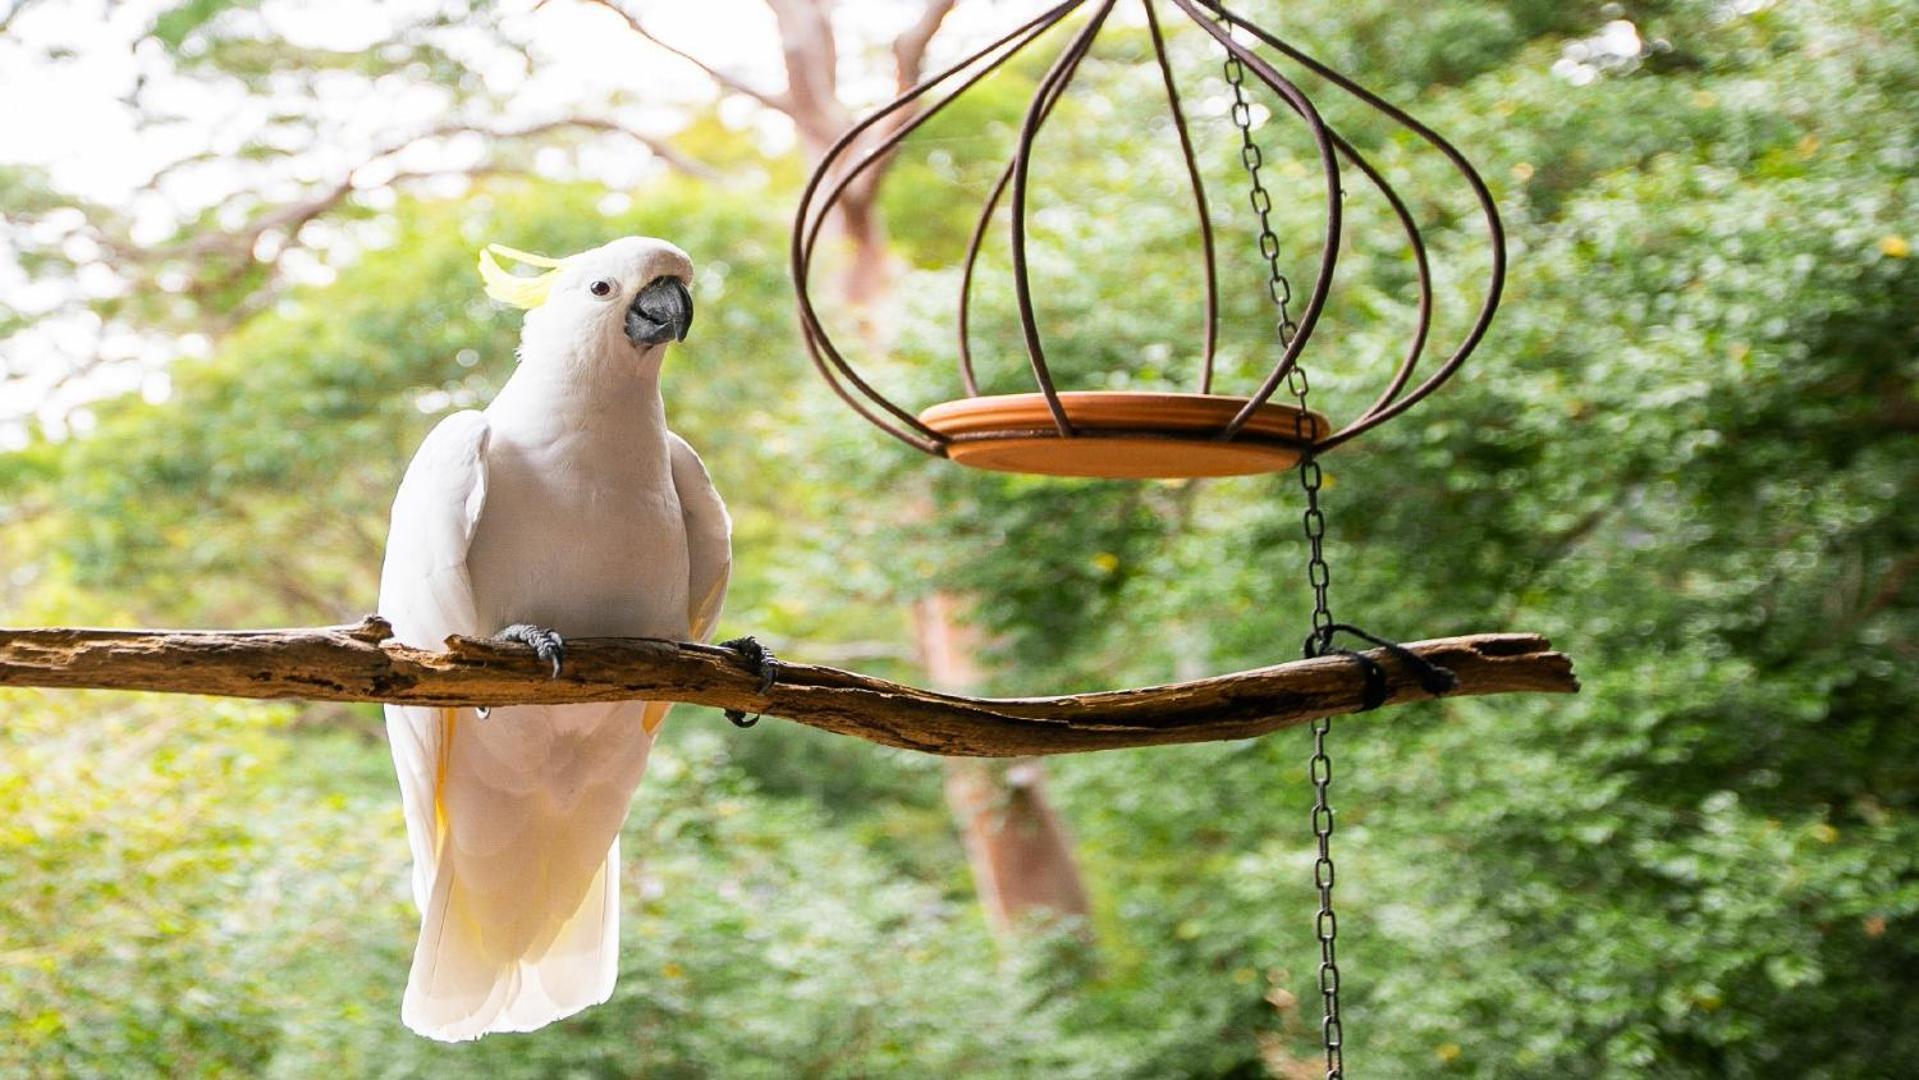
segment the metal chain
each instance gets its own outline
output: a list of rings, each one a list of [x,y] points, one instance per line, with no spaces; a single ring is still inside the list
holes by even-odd
[[[1333,903],[1335,869],[1331,854],[1331,839],[1334,828],[1334,813],[1330,806],[1328,790],[1332,779],[1332,764],[1325,747],[1331,725],[1329,719],[1321,718],[1312,724],[1313,749],[1308,770],[1316,792],[1311,822],[1317,845],[1313,876],[1320,901],[1314,928],[1320,945],[1319,987],[1322,997],[1322,1044],[1325,1052],[1327,1080],[1343,1079],[1343,1033],[1339,1003],[1340,975],[1336,954],[1337,921]]]
[[[1313,874],[1319,902],[1315,928],[1322,956],[1317,975],[1323,1004],[1322,1039],[1326,1064],[1326,1080],[1343,1080],[1343,1035],[1339,1003],[1340,975],[1336,957],[1337,920],[1333,904],[1335,869],[1330,850],[1335,817],[1328,798],[1333,772],[1326,746],[1331,727],[1330,717],[1312,723],[1313,749],[1308,771],[1316,795],[1311,820],[1317,848]],[[1291,285],[1280,265],[1280,244],[1271,222],[1272,199],[1261,178],[1263,155],[1253,134],[1251,107],[1245,91],[1245,73],[1242,61],[1229,52],[1223,69],[1233,95],[1231,116],[1242,137],[1241,160],[1250,179],[1250,201],[1259,223],[1259,250],[1269,266],[1268,292],[1278,312],[1276,331],[1282,351],[1290,347],[1299,328],[1290,315]],[[1319,504],[1324,475],[1310,447],[1315,436],[1306,406],[1310,383],[1303,366],[1296,364],[1287,375],[1288,388],[1298,406],[1294,433],[1305,450],[1298,468],[1307,503],[1303,523],[1309,547],[1308,576],[1314,595],[1312,648],[1315,652],[1330,646],[1334,622],[1329,606],[1330,569],[1324,557],[1325,518]],[[1221,15],[1219,22],[1230,34],[1232,25]]]
[[[1281,245],[1271,224],[1272,199],[1262,180],[1263,154],[1253,135],[1251,105],[1246,95],[1244,66],[1237,57],[1229,53],[1225,65],[1225,75],[1233,94],[1231,116],[1242,137],[1241,160],[1250,180],[1250,202],[1259,222],[1259,248],[1269,267],[1268,289],[1271,299],[1279,313],[1276,329],[1282,348],[1289,347],[1298,328],[1288,311],[1292,296],[1291,284],[1280,266]],[[1303,399],[1307,388],[1302,375],[1300,383],[1291,386],[1295,396]],[[1230,30],[1222,17],[1221,24]]]

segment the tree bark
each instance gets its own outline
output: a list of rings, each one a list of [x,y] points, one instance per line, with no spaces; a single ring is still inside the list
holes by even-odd
[[[1084,929],[1090,906],[1069,832],[1045,794],[1045,772],[1039,760],[1030,756],[1006,760],[954,757],[945,760],[945,791],[948,804],[960,824],[976,890],[997,937],[1011,938],[1027,927],[1048,925],[1064,917],[1079,920],[1084,938],[1091,940],[1090,930]]]
[[[854,185],[865,190],[849,189],[841,202],[838,220],[849,247],[849,258],[840,280],[841,294],[860,317],[862,336],[877,337],[875,318],[891,292],[893,277],[892,257],[887,241],[887,232],[876,189],[864,184]]]
[[[1149,688],[1047,697],[985,699],[928,691],[833,668],[782,662],[775,687],[765,695],[734,653],[718,647],[647,639],[580,639],[569,643],[567,667],[558,679],[523,645],[453,637],[443,653],[393,643],[385,621],[371,618],[357,627],[269,631],[158,631],[66,629],[0,630],[0,687],[137,690],[264,699],[291,698],[446,706],[666,700],[763,712],[890,746],[952,756],[1009,757],[1247,738],[1360,708],[1365,682],[1357,665],[1342,657],[1299,661],[1237,674]],[[1455,672],[1460,683],[1450,696],[1578,690],[1570,660],[1535,634],[1489,634],[1416,643],[1410,650]],[[1388,703],[1430,699],[1410,672],[1384,652],[1375,653],[1388,674]]]

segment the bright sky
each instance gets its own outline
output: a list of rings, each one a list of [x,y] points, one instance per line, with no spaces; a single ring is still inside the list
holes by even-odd
[[[133,46],[157,12],[178,0],[142,0],[121,4],[87,0],[30,6],[0,45],[0,92],[10,101],[39,101],[48,107],[0,110],[0,152],[6,160],[53,165],[58,182],[90,197],[119,204],[150,173],[171,160],[205,148],[207,141],[234,143],[257,110],[236,89],[212,88],[191,80],[164,78],[157,45]],[[535,11],[531,0],[508,3],[507,32],[531,43],[536,66],[529,78],[511,54],[494,49],[483,31],[450,38],[469,61],[479,61],[490,90],[511,96],[511,117],[532,120],[594,104],[621,90],[657,105],[654,128],[671,131],[677,105],[712,96],[700,73],[637,40],[612,13],[591,5],[558,0]],[[707,3],[639,3],[650,25],[664,37],[757,82],[777,86],[772,21],[765,6],[753,0],[719,0]],[[268,0],[262,17],[275,33],[300,46],[357,52],[389,38],[395,24],[439,6],[430,0]],[[399,134],[436,121],[443,97],[429,86],[382,85],[372,93],[349,93],[350,80],[341,79],[337,97],[321,97],[328,116]],[[136,92],[149,109],[175,113],[181,123],[140,128],[124,100]],[[29,55],[24,45],[64,47],[71,55],[51,64]],[[899,3],[864,3],[885,15]]]
[[[0,161],[46,167],[59,187],[132,216],[137,240],[164,237],[179,214],[215,205],[239,189],[290,197],[312,184],[334,182],[373,148],[445,122],[445,93],[425,83],[367,86],[355,79],[323,80],[314,99],[301,98],[302,108],[317,108],[336,137],[270,169],[236,163],[230,156],[271,117],[274,103],[233,86],[171,76],[155,42],[138,43],[156,14],[178,0],[30,0],[0,42]],[[632,101],[616,115],[632,128],[663,136],[676,130],[686,105],[711,100],[713,87],[697,69],[641,41],[612,13],[577,0],[509,0],[506,32],[529,45],[532,71],[484,30],[451,33],[443,43],[482,71],[489,89],[510,102],[499,123],[508,128],[568,114],[606,115],[610,93]],[[0,358],[26,377],[0,383],[0,451],[23,445],[23,419],[37,413],[55,434],[89,423],[81,402],[137,389],[156,399],[168,393],[165,366],[172,358],[206,351],[205,340],[154,341],[107,333],[87,314],[0,341]],[[755,84],[777,89],[780,78],[773,18],[762,0],[627,0],[658,35]],[[360,51],[390,38],[393,24],[437,7],[435,0],[266,0],[258,16],[273,35],[299,46]],[[841,9],[842,29],[867,45],[884,45],[917,14],[918,0],[846,0]],[[604,151],[538,162],[556,171],[583,171],[615,184],[632,183],[655,165],[610,139]],[[9,253],[0,249],[0,303],[22,311],[45,311],[72,297],[73,283],[29,283]],[[960,4],[941,41],[971,41],[1035,6],[1032,0],[975,0]],[[426,170],[471,164],[484,152],[478,136],[448,141],[395,161],[394,168]],[[724,113],[775,146],[792,138],[783,121],[736,99]],[[119,286],[113,273],[99,266],[76,284],[83,295],[109,295]],[[142,186],[168,164],[211,150],[213,159],[174,171],[154,190]],[[287,259],[287,272],[298,278],[324,277],[325,267],[306,257]],[[85,377],[60,383],[69,365],[96,356],[111,360]],[[890,89],[882,78],[852,91],[878,104]],[[169,123],[144,123],[129,102],[137,97],[148,113],[175,118]],[[872,68],[848,48],[848,75]],[[77,219],[51,225],[55,239],[71,229]],[[77,239],[69,255],[96,255]]]

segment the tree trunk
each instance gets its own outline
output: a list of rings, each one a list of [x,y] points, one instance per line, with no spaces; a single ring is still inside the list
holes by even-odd
[[[1088,901],[1067,830],[1046,799],[1044,768],[1036,758],[1004,760],[949,759],[944,762],[946,797],[960,829],[978,894],[996,934],[1005,938],[1025,926],[1066,917],[1084,919],[1089,913]],[[955,599],[948,594],[937,593],[916,605],[917,635],[924,669],[934,689],[958,693],[976,690],[981,679],[972,658],[976,636],[954,617]]]
[[[860,191],[849,190],[841,205],[840,223],[850,247],[850,260],[840,282],[844,299],[860,318],[862,337],[878,337],[872,322],[890,296],[892,283],[892,257],[888,247],[886,227],[875,189]]]
[[[949,804],[961,826],[976,888],[996,933],[1005,938],[1025,927],[1050,923],[1066,916],[1080,920],[1081,932],[1090,939],[1084,920],[1091,911],[1068,834],[1045,796],[1045,770],[1037,758],[1005,760],[954,757],[945,762],[945,790]]]

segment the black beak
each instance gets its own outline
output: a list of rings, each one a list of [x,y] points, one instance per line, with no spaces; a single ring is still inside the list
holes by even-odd
[[[656,346],[671,341],[684,341],[692,325],[694,314],[693,298],[685,284],[678,277],[660,277],[642,289],[632,302],[625,315],[625,333],[636,347]]]

